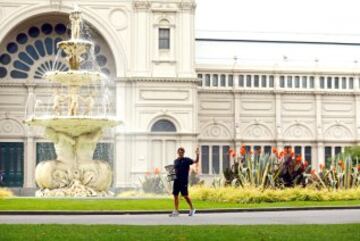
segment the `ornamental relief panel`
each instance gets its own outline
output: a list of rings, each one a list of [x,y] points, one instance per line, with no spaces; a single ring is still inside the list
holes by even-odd
[[[0,135],[13,135],[17,136],[24,135],[24,129],[22,125],[18,122],[14,120],[10,119],[1,119],[0,122]]]
[[[324,134],[324,138],[327,140],[353,140],[354,138],[354,136],[351,130],[347,127],[341,124],[336,124],[332,126],[331,126],[325,130]]]
[[[200,137],[202,139],[214,139],[212,138],[221,139],[232,139],[232,135],[230,129],[223,123],[215,123],[211,124],[208,124],[201,128],[199,129],[201,130]]]
[[[241,135],[242,139],[249,140],[270,140],[274,139],[274,136],[270,128],[267,126],[263,124],[252,124],[247,127],[246,128]]]
[[[284,139],[289,140],[311,140],[315,139],[310,127],[309,127],[304,124],[297,123],[297,124],[292,125],[285,130],[283,135]]]

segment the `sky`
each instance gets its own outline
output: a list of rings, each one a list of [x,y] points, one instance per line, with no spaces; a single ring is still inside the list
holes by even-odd
[[[261,38],[280,39],[287,38],[305,40],[315,38],[319,38],[325,41],[328,39],[349,42],[353,41],[360,42],[360,0],[220,0],[197,0],[196,21],[196,37],[221,36],[237,37],[248,36]]]

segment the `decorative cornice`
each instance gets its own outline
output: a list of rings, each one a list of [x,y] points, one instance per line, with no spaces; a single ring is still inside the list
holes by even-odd
[[[165,82],[184,83],[194,83],[198,84],[199,83],[199,79],[195,78],[185,78],[167,77],[125,77],[123,78],[119,78],[115,81],[120,82]]]
[[[194,10],[196,7],[196,3],[191,1],[184,1],[178,4],[179,8],[179,9],[184,10]]]

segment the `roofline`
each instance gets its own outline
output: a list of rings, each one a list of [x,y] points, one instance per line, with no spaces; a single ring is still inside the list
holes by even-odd
[[[267,40],[247,39],[227,39],[207,38],[195,38],[195,41],[204,42],[239,42],[258,43],[270,43],[289,44],[309,44],[328,45],[335,45],[354,46],[360,46],[360,43],[348,42],[332,42],[312,41],[296,41],[276,40]]]

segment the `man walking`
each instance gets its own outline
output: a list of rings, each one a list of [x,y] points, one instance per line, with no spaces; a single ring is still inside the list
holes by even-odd
[[[190,165],[194,164],[199,162],[199,148],[196,149],[196,157],[195,161],[187,157],[184,157],[185,150],[183,147],[179,147],[177,151],[178,157],[174,162],[175,173],[176,175],[173,186],[174,203],[175,209],[170,215],[170,217],[174,217],[179,216],[179,191],[183,197],[184,197],[190,208],[189,216],[193,216],[195,214],[195,210],[193,206],[190,198],[188,194],[188,181]]]

